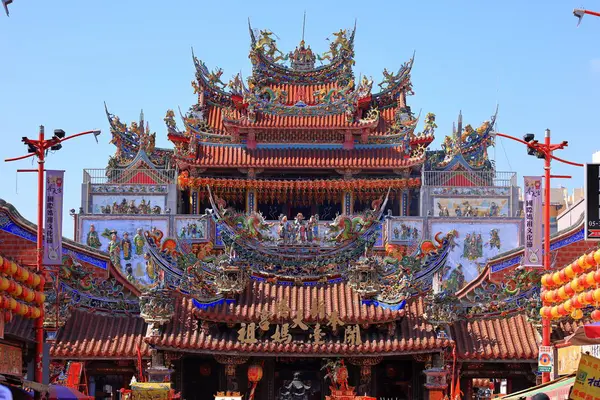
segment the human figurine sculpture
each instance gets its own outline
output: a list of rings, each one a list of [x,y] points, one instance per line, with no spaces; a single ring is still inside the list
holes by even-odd
[[[86,240],[87,245],[93,248],[98,249],[101,247],[101,243],[99,239],[99,237],[94,225],[92,224],[91,223],[87,237],[87,242]]]
[[[309,396],[311,388],[311,384],[306,384],[300,379],[301,373],[295,371],[293,380],[289,384],[285,385],[280,389],[280,393],[279,400],[307,400]]]
[[[130,260],[132,256],[132,245],[131,241],[127,232],[125,232],[121,241],[121,248],[123,252],[123,258],[126,260]]]
[[[294,222],[296,234],[296,241],[299,242],[306,242],[307,236],[306,228],[306,223],[304,219],[304,217],[302,213],[298,213],[296,217],[295,218]]]

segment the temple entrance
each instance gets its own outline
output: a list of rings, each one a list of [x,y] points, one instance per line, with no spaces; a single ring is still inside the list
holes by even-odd
[[[213,360],[207,359],[191,358],[187,358],[182,361],[182,376],[183,380],[182,397],[188,400],[209,400],[214,399],[214,395],[219,391],[220,383],[225,381],[222,375],[222,367]]]
[[[295,359],[289,363],[279,361],[275,363],[274,379],[275,400],[321,400],[324,396],[324,372],[320,370],[321,366],[321,359]]]
[[[411,361],[399,360],[390,360],[381,363],[375,367],[376,380],[375,389],[377,397],[390,398],[401,400],[407,400],[413,398],[413,389],[414,381],[413,377],[414,369]]]

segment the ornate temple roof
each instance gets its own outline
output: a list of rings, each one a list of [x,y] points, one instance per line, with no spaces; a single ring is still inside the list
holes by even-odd
[[[303,320],[308,323],[315,323],[315,317],[311,317],[311,310],[315,307],[315,303],[322,303],[327,314],[337,311],[343,322],[364,324],[377,323],[383,323],[396,320],[405,315],[405,309],[391,309],[373,304],[363,304],[359,294],[351,288],[349,284],[341,282],[324,286],[303,286],[279,285],[253,280],[239,296],[236,302],[220,302],[217,306],[197,308],[194,313],[199,319],[218,322],[258,322],[265,313],[278,315],[277,306],[282,299],[286,300],[289,307],[293,311],[291,317],[296,317],[298,310],[303,311]]]
[[[59,332],[56,341],[50,349],[50,357],[58,359],[137,359],[138,349],[143,356],[149,356],[149,348],[143,339],[146,333],[147,325],[141,317],[137,316],[113,315],[100,315],[82,311],[74,311],[67,323]]]
[[[110,130],[112,137],[110,142],[116,146],[116,152],[114,157],[109,160],[109,167],[114,168],[122,168],[130,170],[141,169],[148,169],[167,168],[172,154],[172,150],[157,148],[155,146],[155,140],[156,134],[150,132],[149,124],[145,122],[143,111],[140,114],[139,122],[133,122],[128,125],[120,121],[119,117],[111,114],[105,103],[105,110],[110,126]]]
[[[498,106],[494,114],[477,129],[473,129],[471,125],[466,125],[463,129],[462,113],[459,113],[458,124],[454,127],[452,136],[446,136],[442,145],[442,150],[438,151],[430,152],[426,166],[430,170],[440,170],[447,171],[460,169],[467,170],[480,170],[484,169],[488,170],[493,168],[488,156],[487,148],[494,145],[494,137],[493,133],[498,111]]]
[[[368,146],[360,149],[359,158],[365,159],[364,164],[380,164],[396,156],[400,161],[392,161],[392,168],[403,168],[422,164],[425,160],[414,156],[414,152],[421,154],[434,139],[435,119],[433,114],[427,115],[423,132],[415,133],[418,120],[406,104],[406,96],[412,94],[410,78],[414,57],[402,66],[396,74],[384,70],[384,79],[380,86],[382,91],[374,96],[371,92],[373,81],[365,77],[356,82],[352,69],[354,62],[354,30],[341,30],[333,34],[329,51],[321,55],[316,54],[303,42],[292,52],[285,54],[278,49],[273,33],[267,30],[256,32],[250,28],[252,73],[246,83],[238,73],[227,85],[221,79],[223,72],[220,68],[212,72],[192,53],[196,71],[196,80],[192,82],[198,101],[182,118],[184,130],[180,132],[174,119],[174,112],[168,111],[166,119],[169,139],[176,145],[175,158],[182,169],[215,165],[214,156],[203,157],[204,148],[198,151],[198,143],[213,144],[237,144],[243,151],[271,144],[285,144],[289,147],[317,148],[321,144],[335,145],[333,148],[321,148],[332,161],[329,168],[343,168],[335,146],[351,152],[359,144]],[[396,153],[382,158],[380,151],[386,152],[385,146],[393,145]],[[272,153],[281,154],[282,149],[275,147]],[[244,163],[234,160],[233,168]],[[316,61],[325,62],[323,66],[315,66]],[[356,158],[357,154],[349,154],[348,158]],[[212,148],[212,152],[223,152]]]
[[[214,146],[201,144],[197,146],[196,159],[189,161],[195,165],[213,168],[233,167],[246,168],[299,168],[303,169],[326,168],[394,169],[399,168],[405,168],[422,164],[425,159],[425,152],[415,153],[411,156],[406,157],[402,146],[395,146],[372,148],[356,148],[351,150],[324,148],[326,149],[312,148],[261,148],[250,150],[244,147],[235,145],[228,145]]]
[[[489,320],[482,319],[478,320],[455,322],[450,328],[451,336],[456,344],[458,358],[466,360],[535,360],[538,355],[538,347],[540,343],[540,335],[524,315],[516,315],[510,318]]]
[[[307,356],[316,354],[336,356],[349,355],[406,354],[439,350],[449,345],[448,339],[438,339],[432,327],[426,324],[421,317],[423,310],[421,302],[417,300],[407,306],[407,314],[400,322],[394,334],[390,336],[386,333],[374,333],[364,335],[362,344],[353,346],[345,344],[338,339],[318,345],[314,345],[307,342],[293,342],[289,344],[278,344],[268,340],[261,340],[255,344],[243,344],[237,340],[237,332],[227,332],[213,333],[200,329],[196,316],[197,311],[191,299],[184,299],[176,303],[174,321],[168,323],[160,336],[147,338],[148,343],[162,349],[177,349],[188,352],[209,353],[217,351],[221,354],[229,354],[250,353],[254,355],[269,354],[303,355]]]

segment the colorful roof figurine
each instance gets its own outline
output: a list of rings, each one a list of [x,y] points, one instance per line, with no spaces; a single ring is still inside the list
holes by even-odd
[[[281,167],[268,160],[283,154],[282,144],[294,153],[284,157],[298,160],[297,167],[320,168],[368,167],[387,169],[405,169],[423,164],[425,149],[434,139],[435,117],[432,113],[426,115],[424,130],[420,133],[415,132],[420,117],[414,115],[406,103],[406,96],[412,94],[410,74],[414,58],[404,64],[395,75],[385,70],[381,93],[375,95],[371,93],[373,81],[365,76],[357,82],[353,73],[355,29],[334,32],[329,51],[322,55],[315,54],[303,40],[293,52],[285,54],[278,49],[274,33],[268,30],[256,32],[250,28],[252,73],[246,83],[239,73],[227,84],[221,79],[223,72],[220,68],[212,72],[192,53],[196,71],[196,79],[191,83],[199,101],[182,116],[184,130],[179,130],[175,121],[175,112],[169,110],[165,119],[169,138],[175,145],[174,158],[180,169],[234,167],[232,168]],[[389,153],[390,163],[380,162],[383,153]],[[358,160],[350,165],[342,159]],[[216,161],[227,158],[226,166]],[[326,157],[328,166],[318,161]],[[266,159],[262,164],[250,160]],[[315,67],[317,61],[326,63]]]
[[[494,137],[493,132],[498,110],[496,107],[496,111],[489,121],[485,121],[479,128],[473,129],[470,125],[466,125],[463,130],[462,113],[459,113],[458,124],[453,130],[453,136],[446,136],[442,145],[442,150],[428,153],[427,169],[431,170],[440,170],[444,171],[463,170],[469,171],[474,170],[492,170],[492,163],[488,158],[487,148],[494,145]]]
[[[116,146],[116,153],[109,161],[109,168],[114,169],[138,170],[141,169],[163,169],[168,168],[172,150],[156,148],[155,144],[156,134],[150,132],[149,124],[144,121],[144,117],[143,110],[140,114],[139,122],[133,122],[128,125],[120,121],[119,117],[110,113],[105,103],[105,110],[110,126],[110,130],[112,137],[110,142]],[[121,176],[118,183],[125,183]]]

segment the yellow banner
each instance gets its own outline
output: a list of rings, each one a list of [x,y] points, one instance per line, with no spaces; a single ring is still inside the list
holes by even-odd
[[[580,346],[568,346],[570,347],[558,348],[558,376],[574,374],[578,368],[579,363],[582,352]]]
[[[600,399],[600,359],[591,356],[586,354],[582,354],[579,365],[575,382],[571,396],[571,399],[576,400],[595,400]]]

